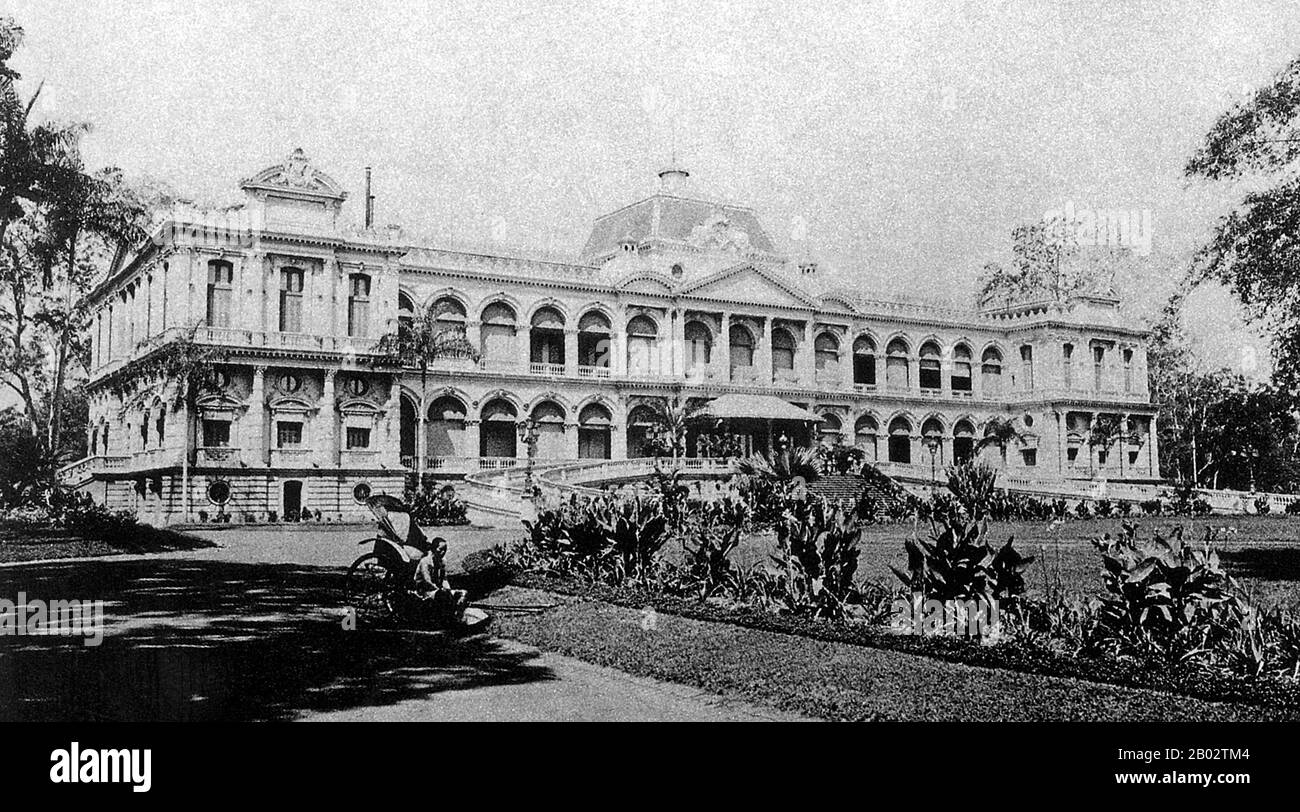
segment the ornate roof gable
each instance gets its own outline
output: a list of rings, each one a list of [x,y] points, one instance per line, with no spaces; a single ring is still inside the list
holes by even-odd
[[[683,286],[679,292],[684,295],[731,300],[746,300],[781,306],[816,307],[816,301],[800,288],[759,266],[751,263],[741,263],[706,276]]]

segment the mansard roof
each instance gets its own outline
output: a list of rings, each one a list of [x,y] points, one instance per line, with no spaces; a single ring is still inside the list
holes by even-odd
[[[751,208],[659,193],[597,219],[590,236],[581,253],[583,261],[598,260],[619,250],[621,244],[628,241],[638,244],[659,240],[707,249],[735,249],[743,253],[753,252],[774,253],[776,248]]]

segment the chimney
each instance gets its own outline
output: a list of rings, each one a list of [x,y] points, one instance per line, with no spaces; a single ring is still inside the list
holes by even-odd
[[[367,166],[365,169],[365,189],[364,212],[364,227],[369,230],[373,224],[373,205],[374,197],[372,193],[371,176],[371,167]]]

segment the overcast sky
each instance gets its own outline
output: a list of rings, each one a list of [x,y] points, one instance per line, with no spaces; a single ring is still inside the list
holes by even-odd
[[[1300,53],[1300,9],[1288,0],[1155,2],[889,2],[480,4],[242,3],[5,1],[28,35],[16,61],[27,90],[46,81],[39,116],[92,121],[89,160],[164,179],[183,191],[210,198],[229,197],[237,183],[299,146],[354,193],[348,216],[359,218],[363,166],[374,166],[378,219],[424,232],[577,253],[594,217],[645,195],[674,149],[700,194],[753,206],[783,249],[817,255],[842,280],[866,292],[968,300],[981,264],[1006,256],[1010,228],[1064,205],[1151,210],[1156,252],[1170,271],[1141,290],[1158,299],[1238,190],[1184,179],[1181,168],[1217,115]],[[1213,339],[1239,345],[1224,297],[1210,292],[1200,308],[1217,319]],[[808,243],[796,241],[800,217],[808,223]]]

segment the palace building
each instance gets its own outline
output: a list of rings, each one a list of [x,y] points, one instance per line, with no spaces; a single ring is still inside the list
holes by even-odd
[[[881,464],[930,468],[981,453],[1015,477],[1153,481],[1159,460],[1148,389],[1146,331],[1125,325],[1118,300],[1105,292],[970,311],[902,302],[823,284],[816,263],[783,257],[751,208],[691,196],[686,170],[665,169],[653,194],[595,220],[588,241],[573,258],[409,240],[399,228],[348,227],[342,215],[347,192],[299,151],[241,183],[247,203],[223,215],[176,213],[140,250],[120,259],[91,296],[89,455],[63,471],[63,478],[110,504],[158,522],[225,514],[235,521],[276,519],[308,512],[335,520],[356,516],[367,493],[399,493],[412,472],[446,478],[517,465],[532,450],[538,463],[646,455],[659,404],[704,405],[727,394],[729,406],[753,404],[753,419],[691,432],[686,454],[707,456],[721,430],[743,450],[761,450],[773,441],[772,405],[815,418],[781,424],[794,442],[856,445]],[[447,330],[461,331],[481,357],[435,359],[426,370],[396,368],[374,352],[377,339],[431,310]],[[174,381],[147,380],[143,360],[179,335],[221,349],[217,378],[191,406],[178,406]],[[1021,437],[1004,444],[980,443],[992,423],[1012,420]],[[1099,421],[1121,428],[1097,442]]]

